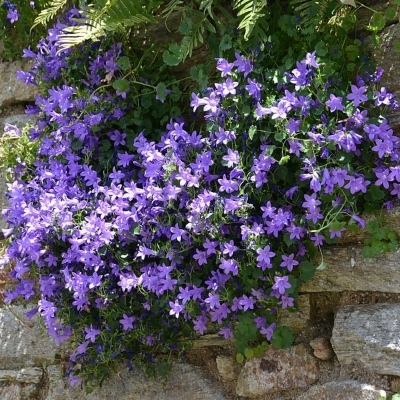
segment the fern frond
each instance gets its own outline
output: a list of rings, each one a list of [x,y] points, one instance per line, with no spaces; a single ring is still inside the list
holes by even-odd
[[[79,44],[87,40],[97,41],[108,32],[119,31],[123,31],[130,27],[156,21],[151,12],[141,1],[121,0],[97,0],[96,6],[92,5],[84,11],[81,11],[82,18],[86,21],[76,26],[64,28],[59,37],[60,51]]]
[[[214,13],[212,8],[214,4],[214,0],[200,0],[199,6],[199,10],[203,10],[208,13],[210,17],[214,19],[215,17]]]
[[[246,40],[248,40],[256,24],[259,19],[266,15],[262,12],[267,4],[267,0],[235,0],[233,3],[233,9],[238,10],[237,15],[241,20],[238,27],[240,29],[245,29],[244,38]]]
[[[189,34],[184,36],[181,43],[182,53],[182,61],[185,61],[186,57],[191,57],[194,49],[199,45],[204,43],[204,36],[207,30],[209,32],[215,33],[215,28],[208,18],[202,13],[191,9],[192,14],[191,23],[191,30]]]
[[[46,8],[42,10],[41,11],[34,21],[34,23],[31,29],[31,30],[35,27],[40,24],[46,26],[48,22],[54,18],[65,6],[66,5],[68,0],[52,0],[49,7]]]
[[[183,0],[171,0],[164,8],[161,13],[160,15],[165,18],[168,19],[169,16],[174,12],[182,9]]]
[[[124,0],[107,0],[101,12],[100,18],[104,18],[106,14],[108,16],[107,23],[116,23],[121,22],[121,25],[125,25],[124,20],[128,20],[133,21],[136,17],[136,22],[133,24],[139,24],[152,22],[156,22],[156,20],[152,14],[152,8],[148,9],[149,2],[140,1]],[[100,1],[97,2],[101,3]]]
[[[326,14],[327,10],[330,5],[331,1],[329,0],[293,0],[289,3],[294,7],[295,12],[297,13],[300,18],[300,22],[303,26],[316,28],[321,22]]]

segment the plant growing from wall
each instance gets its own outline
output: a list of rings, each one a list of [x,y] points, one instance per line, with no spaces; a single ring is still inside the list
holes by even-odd
[[[294,307],[300,284],[312,278],[317,267],[314,261],[324,243],[335,243],[346,229],[364,228],[362,212],[380,209],[382,204],[400,196],[399,141],[384,116],[387,109],[398,106],[391,93],[378,85],[383,71],[367,72],[360,67],[365,64],[359,41],[346,39],[347,27],[329,36],[329,27],[315,34],[296,21],[296,16],[278,4],[268,20],[274,27],[267,40],[249,49],[245,37],[250,30],[228,42],[225,30],[208,35],[209,50],[218,55],[213,76],[206,75],[202,66],[192,68],[192,77],[205,87],[191,93],[190,103],[193,113],[187,120],[179,117],[184,89],[159,62],[162,56],[137,55],[127,43],[118,43],[113,35],[68,49],[59,40],[67,25],[80,26],[82,13],[73,9],[65,22],[56,25],[34,51],[26,50],[24,55],[35,62],[30,72],[20,72],[19,78],[40,88],[35,104],[27,112],[37,115],[37,124],[29,129],[29,150],[13,159],[21,144],[27,141],[27,132],[8,127],[10,140],[1,155],[13,163],[8,195],[10,206],[4,213],[9,225],[2,264],[13,265],[10,273],[17,283],[5,293],[7,303],[20,298],[38,303],[29,314],[40,313],[50,335],[58,342],[71,338],[74,345],[67,372],[73,384],[84,380],[89,390],[101,382],[118,362],[126,362],[129,368],[141,364],[149,374],[166,372],[168,363],[159,362],[170,354],[183,354],[191,340],[213,328],[224,338],[235,337],[239,361],[263,351],[270,345],[280,348],[290,346],[294,338],[287,327],[277,326],[277,317],[282,309]],[[378,247],[371,241],[368,255],[396,247],[396,241],[388,231],[380,235],[385,246]],[[370,223],[366,229],[375,234],[382,227]],[[208,87],[204,81],[216,77],[215,83]],[[204,11],[214,10],[201,1]]]

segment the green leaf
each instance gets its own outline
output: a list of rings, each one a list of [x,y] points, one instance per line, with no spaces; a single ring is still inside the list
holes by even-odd
[[[294,335],[291,331],[289,327],[285,326],[279,326],[274,332],[271,342],[272,346],[276,348],[281,349],[289,348],[292,344],[294,340]]]
[[[385,11],[385,15],[388,20],[391,20],[395,18],[397,13],[397,12],[396,8],[392,7],[388,7]]]
[[[184,17],[181,22],[179,28],[179,32],[183,35],[190,35],[192,31],[192,22],[191,18],[188,17]]]
[[[325,42],[321,41],[319,42],[318,42],[315,48],[316,52],[317,55],[321,57],[325,56],[327,53],[328,52],[327,47]]]
[[[129,57],[125,56],[121,56],[117,61],[118,66],[119,65],[123,72],[129,69],[130,67],[130,62]]]
[[[246,347],[244,351],[244,354],[247,359],[253,358],[254,357],[254,353],[253,349],[252,349],[248,347]]]
[[[168,50],[165,50],[163,54],[163,60],[167,66],[175,66],[179,64],[183,59],[183,56],[182,47],[175,43],[171,45],[170,45]]]
[[[314,264],[309,261],[304,261],[299,265],[300,277],[303,282],[307,282],[308,281],[314,277],[316,268]]]
[[[219,44],[219,48],[220,52],[223,52],[232,48],[232,39],[231,35],[225,34],[224,34],[221,39]]]
[[[113,83],[112,87],[116,90],[122,93],[128,90],[129,88],[129,82],[125,79],[119,79],[114,82]]]
[[[397,6],[400,6],[400,0],[393,0],[393,4]]]
[[[372,16],[370,20],[369,24],[367,27],[367,29],[374,32],[378,32],[384,28],[386,23],[386,19],[384,14],[381,12],[375,12]]]
[[[375,185],[370,185],[367,192],[366,197],[369,200],[373,202],[376,202],[381,200],[385,197],[385,193]]]
[[[193,66],[190,70],[190,74],[193,80],[198,83],[199,87],[199,90],[202,91],[208,86],[208,74],[204,65],[205,64],[198,64],[200,65]]]
[[[163,82],[159,82],[156,88],[156,90],[157,96],[159,100],[163,103],[165,101],[166,97],[166,90],[167,90],[166,86]]]
[[[236,356],[236,361],[240,364],[242,364],[244,361],[244,355],[240,353],[237,353]]]
[[[250,141],[251,140],[253,139],[255,134],[257,130],[257,127],[253,125],[249,128],[248,134],[249,136]]]
[[[396,52],[400,52],[400,40],[396,40],[394,44],[394,47]]]
[[[359,48],[355,45],[349,45],[345,48],[348,59],[352,61],[355,61],[359,54]]]

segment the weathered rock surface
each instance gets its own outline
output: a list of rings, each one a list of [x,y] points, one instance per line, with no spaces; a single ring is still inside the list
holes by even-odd
[[[334,246],[324,249],[324,261],[327,267],[325,270],[317,271],[313,279],[302,286],[300,291],[307,293],[328,291],[332,292],[343,291],[377,291],[391,293],[400,293],[400,273],[398,265],[398,261],[400,256],[400,250],[380,255],[368,259],[362,258],[362,246],[351,246],[345,247],[337,246]]]
[[[20,385],[16,384],[11,384],[2,389],[0,389],[0,398],[3,400],[21,400],[21,389]]]
[[[308,323],[309,322],[311,309],[309,295],[305,294],[306,295],[299,295],[297,301],[297,306],[298,306],[296,311],[290,311],[286,309],[279,311],[278,318],[279,325],[285,325],[289,327],[295,334],[297,334],[304,330]]]
[[[43,374],[43,370],[41,368],[33,367],[29,367],[19,370],[0,370],[0,381],[15,381],[25,383],[39,383],[42,378]]]
[[[19,128],[25,127],[24,126],[28,123],[34,123],[36,120],[33,116],[25,114],[16,114],[4,118],[0,118],[0,131],[2,132],[4,128],[5,124],[15,125]]]
[[[239,367],[238,369],[239,364],[232,357],[224,356],[217,356],[216,359],[217,368],[222,380],[225,381],[231,381],[236,380],[239,372]]]
[[[305,393],[297,398],[297,400],[379,400],[381,397],[386,398],[386,391],[377,389],[374,386],[350,380],[350,381],[329,382],[323,385],[315,385]]]
[[[253,398],[280,391],[293,389],[304,388],[318,380],[319,374],[318,365],[318,361],[308,353],[303,345],[298,345],[286,350],[269,349],[262,358],[254,357],[246,362],[238,378],[236,391],[239,396]]]
[[[33,101],[36,90],[34,86],[28,85],[21,81],[16,81],[16,75],[18,70],[29,70],[29,64],[22,61],[15,61],[13,62],[8,62],[0,63],[0,74],[1,78],[0,95],[0,108],[2,107],[20,102],[26,102]]]
[[[59,367],[51,366],[47,368],[49,379],[49,389],[45,400],[115,400],[116,397],[126,400],[165,400],[169,399],[178,400],[228,400],[217,389],[213,388],[211,384],[203,375],[200,369],[187,364],[175,364],[172,369],[170,376],[165,382],[160,380],[148,380],[142,373],[135,371],[131,372],[123,371],[117,375],[112,376],[104,382],[102,388],[96,389],[91,393],[86,395],[79,387],[71,388],[65,380],[61,378],[62,373]]]
[[[41,327],[38,319],[34,317],[31,321],[25,317],[26,309],[20,306],[12,306],[10,309],[0,308],[0,369],[7,370],[13,369],[19,370],[25,367],[40,366],[45,362],[48,364],[52,363],[56,355],[60,350],[47,335]]]
[[[322,360],[329,360],[333,358],[334,357],[334,353],[329,339],[327,338],[319,337],[321,338],[317,338],[313,339],[310,343],[311,348],[312,347],[314,352],[314,356]]]
[[[392,304],[382,303],[373,305],[344,306],[338,310],[335,320],[331,341],[335,353],[341,365],[358,364],[362,365],[363,369],[385,375],[393,375],[400,376],[400,304]]]

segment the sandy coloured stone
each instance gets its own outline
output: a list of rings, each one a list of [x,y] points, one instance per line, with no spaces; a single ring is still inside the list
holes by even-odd
[[[320,337],[321,338],[317,338],[313,339],[310,343],[311,348],[312,347],[314,352],[314,356],[322,360],[329,360],[333,358],[334,357],[334,353],[329,339]]]
[[[271,348],[267,350],[263,357],[255,357],[247,360],[238,378],[236,391],[239,396],[254,398],[268,394],[286,390],[304,388],[317,381],[319,377],[318,361],[307,352],[305,346],[301,344],[287,349],[277,349]]]

